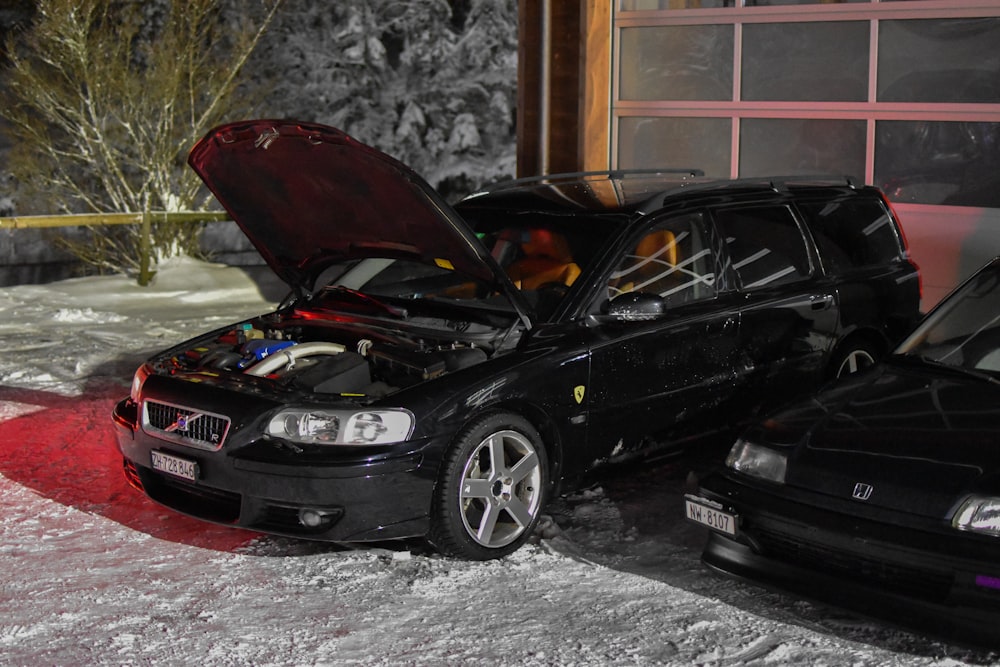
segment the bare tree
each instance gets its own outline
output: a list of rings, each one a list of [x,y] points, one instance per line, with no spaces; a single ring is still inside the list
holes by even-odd
[[[0,112],[9,122],[14,147],[9,167],[24,189],[31,189],[50,212],[134,212],[195,210],[206,206],[206,200],[198,201],[200,182],[183,162],[192,144],[210,127],[251,106],[243,95],[241,71],[276,13],[281,0],[261,0],[257,3],[236,2],[228,11],[224,0],[39,0],[31,28],[8,41],[9,72]],[[197,225],[168,223],[143,224],[142,228],[93,229],[92,242],[74,244],[77,255],[99,269],[137,274],[140,285],[149,282],[156,260],[197,249]]]

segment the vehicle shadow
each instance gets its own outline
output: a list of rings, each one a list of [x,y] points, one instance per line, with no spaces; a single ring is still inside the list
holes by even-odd
[[[997,664],[1000,654],[989,650],[949,643],[944,639],[924,636],[881,620],[866,617],[820,602],[812,601],[718,574],[704,566],[700,559],[708,530],[685,520],[683,498],[697,486],[697,478],[723,461],[731,441],[710,441],[682,458],[650,464],[633,464],[608,471],[598,486],[557,499],[548,507],[548,514],[556,525],[542,541],[555,552],[654,580],[709,598],[762,617],[836,637],[910,655],[952,659],[971,664]]]

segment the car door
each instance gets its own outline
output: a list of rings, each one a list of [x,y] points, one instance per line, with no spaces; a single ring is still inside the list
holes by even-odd
[[[706,231],[703,212],[688,212],[661,219],[627,241],[607,279],[607,314],[595,317],[587,335],[591,354],[588,442],[595,462],[632,453],[650,444],[676,441],[693,432],[725,422],[725,415],[718,412],[735,390],[739,361],[739,316],[719,295],[719,255]]]
[[[712,210],[711,217],[723,242],[740,291],[741,329],[740,343],[753,370],[744,401],[770,406],[814,388],[825,378],[828,357],[835,343],[838,326],[838,306],[835,285],[819,271],[817,257],[791,207],[783,204],[729,205]]]

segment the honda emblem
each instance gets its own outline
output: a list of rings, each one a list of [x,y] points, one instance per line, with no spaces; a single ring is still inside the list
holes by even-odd
[[[873,486],[865,483],[857,483],[854,488],[852,495],[855,499],[866,501],[870,498],[873,492]]]

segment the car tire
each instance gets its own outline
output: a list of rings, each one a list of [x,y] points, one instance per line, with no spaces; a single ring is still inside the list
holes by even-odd
[[[493,411],[470,422],[456,437],[442,464],[432,503],[431,520],[428,541],[442,554],[473,560],[485,560],[503,557],[519,548],[532,533],[541,515],[548,484],[548,464],[544,446],[538,432],[526,419],[511,413]]]
[[[864,340],[850,341],[840,349],[834,357],[830,366],[831,378],[841,378],[862,371],[875,365],[881,355],[874,345]]]

